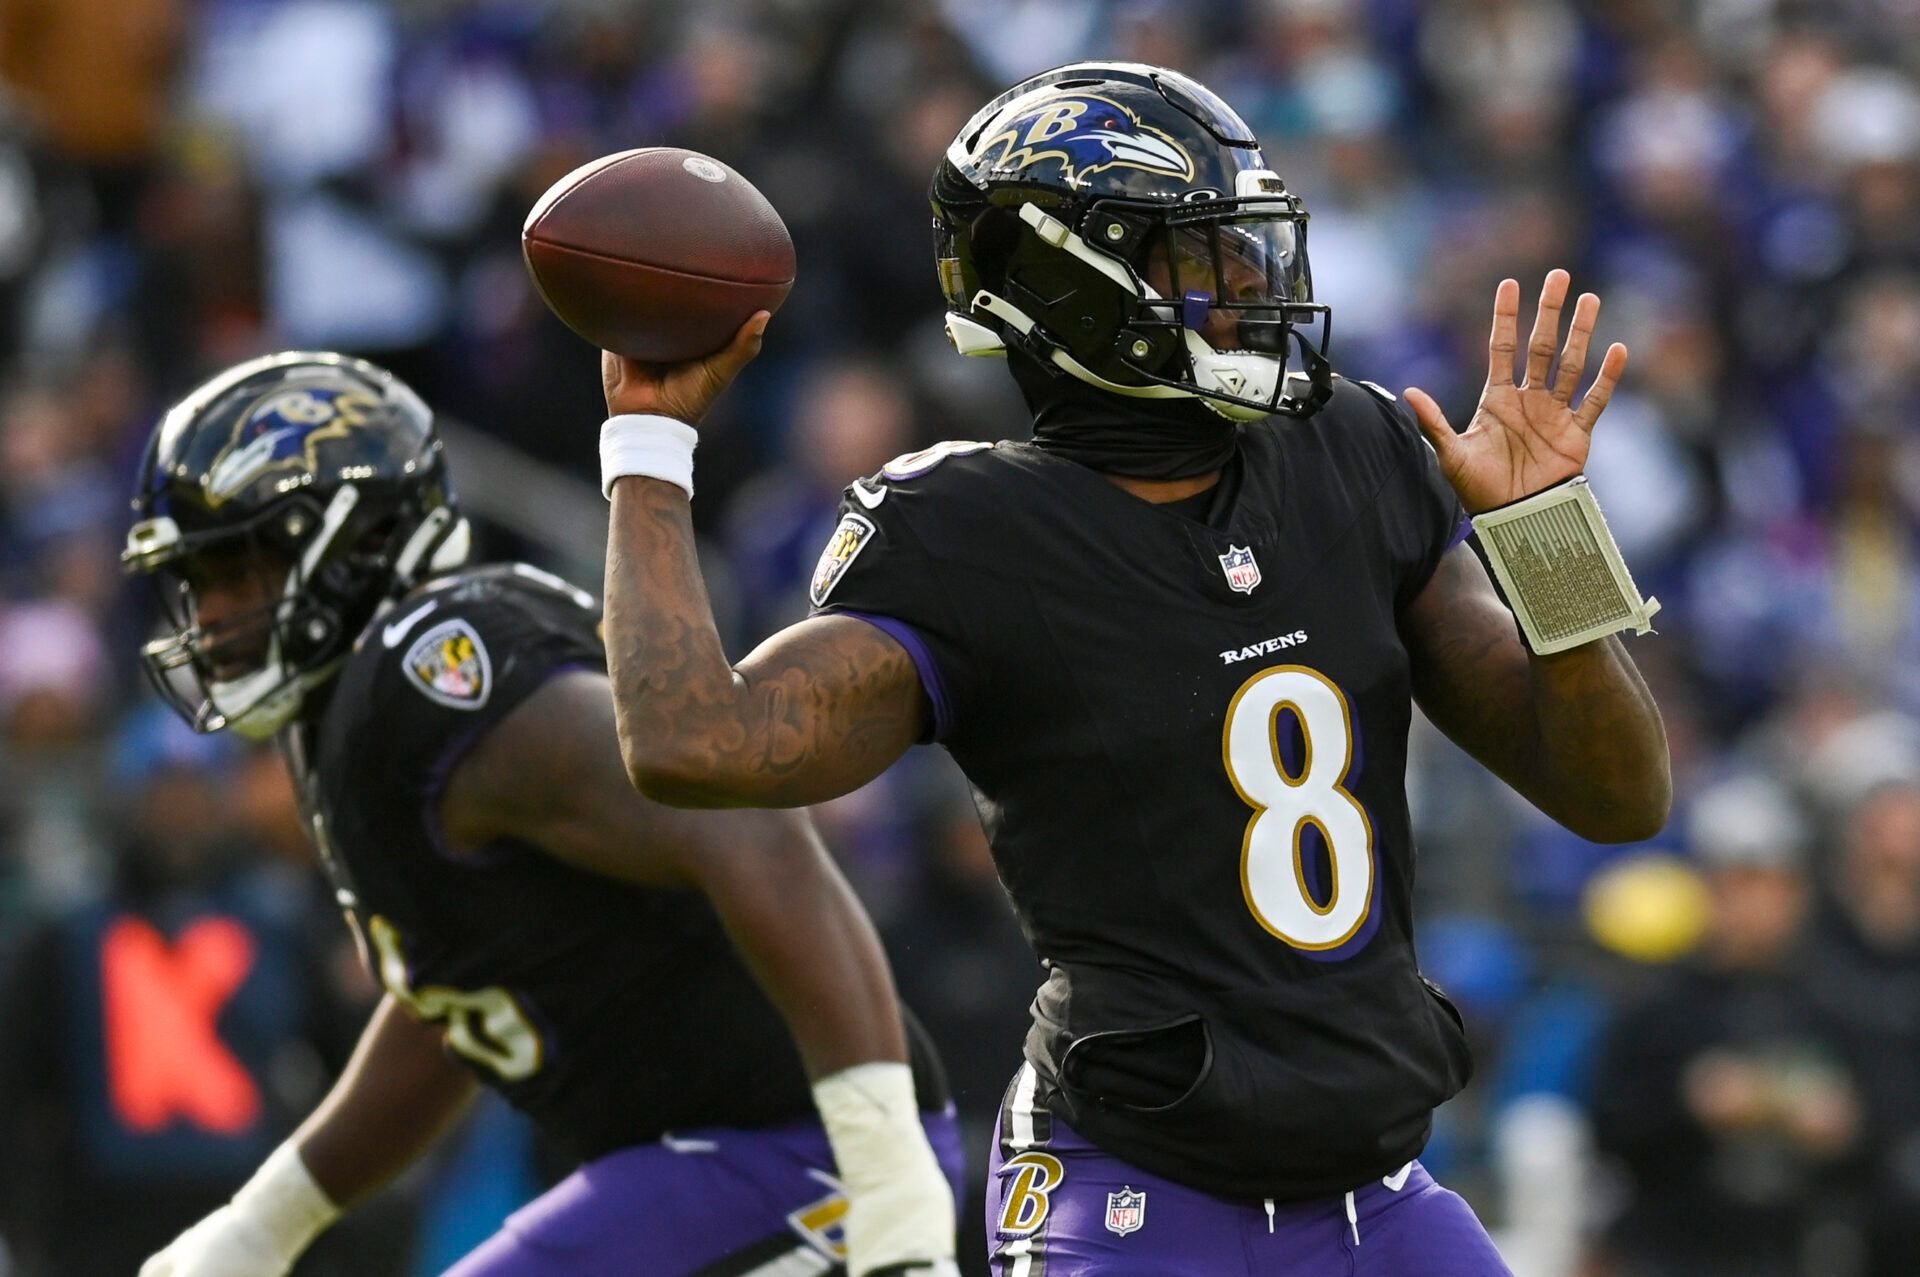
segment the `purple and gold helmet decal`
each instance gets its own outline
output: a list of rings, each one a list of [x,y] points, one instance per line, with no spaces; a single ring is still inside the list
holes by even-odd
[[[983,138],[969,159],[975,170],[1003,173],[1025,170],[1050,160],[1059,163],[1061,180],[1073,186],[1093,174],[1116,168],[1130,168],[1191,182],[1195,171],[1193,158],[1183,145],[1164,131],[1142,123],[1133,111],[1108,98],[1093,94],[1066,93],[1023,105]]]
[[[235,428],[231,439],[201,480],[209,506],[216,506],[244,491],[263,475],[279,470],[310,472],[318,468],[315,447],[325,439],[344,437],[380,406],[376,397],[367,391],[328,381],[306,386],[277,387],[247,410]]]

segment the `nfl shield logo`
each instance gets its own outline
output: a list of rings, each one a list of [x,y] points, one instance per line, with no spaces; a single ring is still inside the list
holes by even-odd
[[[1105,1225],[1108,1230],[1118,1235],[1124,1236],[1140,1229],[1144,1225],[1145,1202],[1145,1191],[1133,1191],[1128,1185],[1122,1191],[1109,1193]]]
[[[1230,546],[1229,552],[1218,557],[1230,588],[1237,592],[1250,594],[1262,580],[1260,570],[1249,548]]]

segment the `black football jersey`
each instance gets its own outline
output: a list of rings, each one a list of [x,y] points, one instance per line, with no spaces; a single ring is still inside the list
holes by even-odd
[[[449,1050],[581,1159],[674,1132],[713,1126],[750,1127],[797,1119],[813,1113],[809,1086],[787,1028],[734,951],[714,911],[698,892],[640,887],[577,870],[527,843],[509,840],[461,854],[447,846],[437,817],[442,790],[462,757],[534,690],[562,670],[606,668],[596,603],[589,595],[525,564],[477,569],[428,583],[372,623],[360,638],[318,715],[289,734],[288,745],[310,823],[341,902],[382,985],[416,1014],[444,1026]],[[917,1025],[908,1023],[921,1099],[930,1107],[945,1103],[944,1085]]]
[[[1424,1147],[1433,1108],[1463,1087],[1471,1069],[1459,1015],[1417,969],[1412,932],[1414,853],[1404,780],[1411,699],[1409,660],[1395,621],[1460,535],[1465,516],[1412,419],[1389,395],[1341,380],[1329,406],[1305,421],[1276,418],[1242,427],[1239,454],[1197,511],[1150,505],[1089,469],[1024,443],[939,445],[853,485],[812,583],[816,610],[864,616],[900,639],[919,665],[940,739],[972,781],[1004,884],[1048,975],[1034,1000],[1027,1049],[1047,1107],[1089,1138],[1143,1168],[1227,1197],[1299,1197],[1336,1193],[1398,1169]]]

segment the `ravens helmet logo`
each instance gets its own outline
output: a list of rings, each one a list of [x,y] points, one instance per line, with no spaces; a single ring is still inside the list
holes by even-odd
[[[1170,134],[1142,123],[1126,106],[1092,94],[1052,98],[1017,115],[1005,129],[984,140],[973,159],[985,168],[1002,171],[1026,169],[1051,158],[1060,162],[1063,180],[1072,185],[1091,174],[1122,166],[1190,181],[1194,175],[1193,157]]]
[[[256,478],[277,468],[317,470],[316,446],[325,439],[345,437],[353,427],[363,424],[379,405],[372,395],[332,385],[278,387],[241,416],[231,441],[210,466],[202,481],[209,505],[216,506],[247,488]]]

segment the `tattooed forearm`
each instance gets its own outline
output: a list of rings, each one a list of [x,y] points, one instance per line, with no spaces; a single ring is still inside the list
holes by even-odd
[[[726,660],[697,563],[686,495],[671,484],[630,477],[615,485],[608,545],[606,635],[623,757],[636,786],[655,799],[684,806],[803,805],[842,794],[877,775],[923,733],[927,712],[916,669],[897,642],[862,620],[827,617],[802,622],[767,641],[735,670]]]
[[[1531,656],[1522,645],[1515,624],[1471,551],[1462,546],[1450,554],[1400,621],[1412,659],[1416,698],[1433,723],[1546,813],[1571,830],[1596,841],[1621,842],[1649,838],[1663,826],[1672,797],[1667,745],[1657,706],[1621,642],[1613,637],[1548,657]]]

